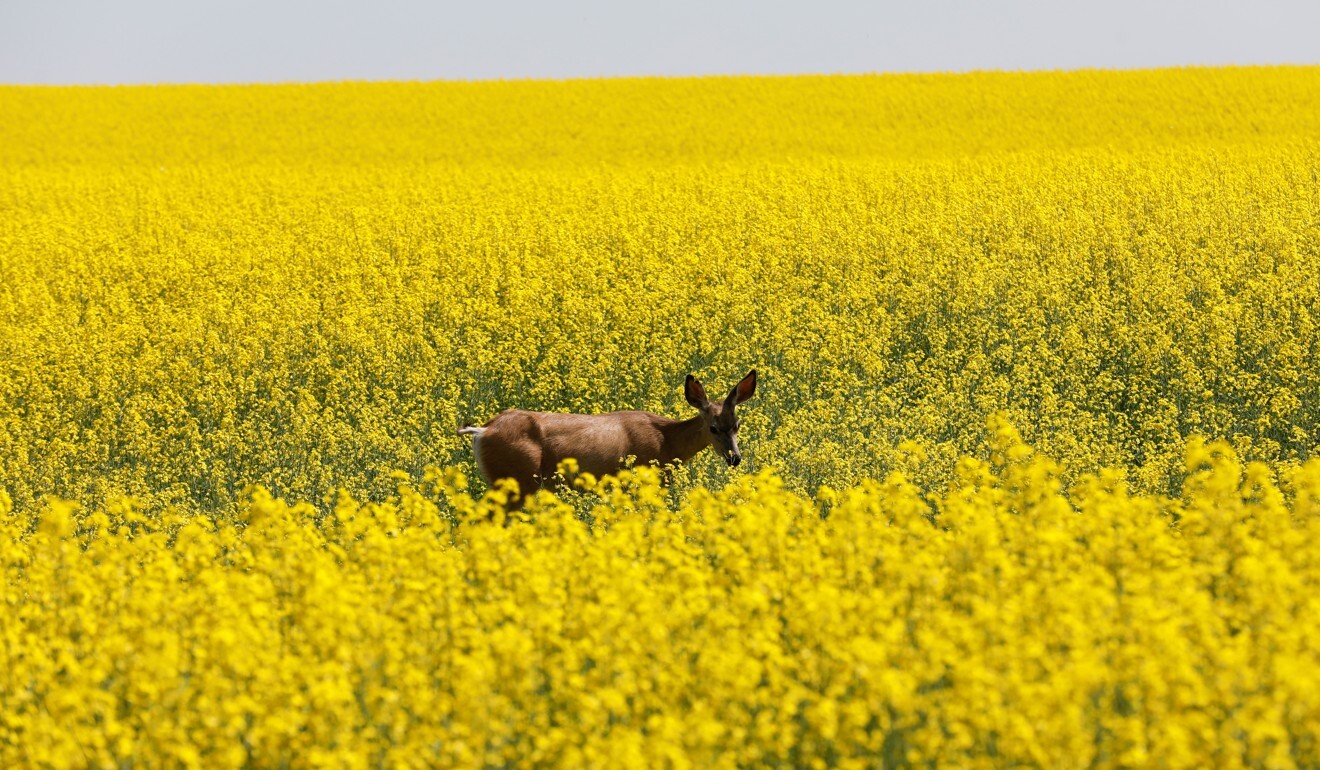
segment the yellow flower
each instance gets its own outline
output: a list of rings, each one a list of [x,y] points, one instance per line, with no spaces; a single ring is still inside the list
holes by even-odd
[[[1315,359],[1320,67],[944,75],[485,83],[347,83],[266,87],[0,88],[0,394],[0,767],[416,767],[1320,766],[1320,606],[1320,381]],[[458,425],[483,423],[506,408],[590,413],[637,408],[685,419],[684,374],[725,386],[753,365],[761,374],[755,398],[738,407],[740,467],[705,451],[680,468],[633,467],[601,479],[564,462],[565,488],[537,492],[512,516],[509,483],[485,484]]]

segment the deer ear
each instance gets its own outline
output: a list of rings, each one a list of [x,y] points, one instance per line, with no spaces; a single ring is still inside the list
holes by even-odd
[[[708,400],[702,384],[690,374],[687,374],[685,384],[685,398],[689,404],[698,409],[704,409],[708,403]]]
[[[731,390],[729,398],[730,402],[735,405],[743,403],[753,396],[755,392],[757,372],[753,369]]]

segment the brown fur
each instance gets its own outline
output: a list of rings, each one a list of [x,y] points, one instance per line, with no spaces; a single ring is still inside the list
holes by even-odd
[[[685,397],[699,412],[694,417],[681,421],[642,411],[627,411],[590,415],[510,410],[501,413],[483,427],[475,444],[478,467],[488,484],[504,478],[514,478],[522,495],[530,494],[552,478],[563,459],[576,458],[579,470],[599,477],[618,472],[629,457],[638,465],[667,465],[686,462],[713,443],[732,466],[741,461],[736,439],[738,423],[734,407],[754,394],[756,373],[754,369],[735,387],[721,404],[707,400],[702,385],[689,375],[685,387]]]

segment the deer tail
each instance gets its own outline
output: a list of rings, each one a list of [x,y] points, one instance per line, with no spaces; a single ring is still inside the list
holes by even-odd
[[[463,435],[472,436],[475,438],[479,437],[485,432],[486,428],[469,425],[465,425],[457,431],[458,435]]]

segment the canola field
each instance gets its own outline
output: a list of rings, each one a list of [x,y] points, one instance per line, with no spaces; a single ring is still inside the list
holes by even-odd
[[[1118,72],[523,82],[0,89],[0,765],[7,767],[1320,767],[1320,68],[1222,68]],[[648,468],[538,499],[512,517],[478,478],[457,427],[513,407],[578,412],[643,409],[683,418],[686,372],[720,393],[753,366],[761,380],[742,417],[740,468],[702,454],[666,488]]]

